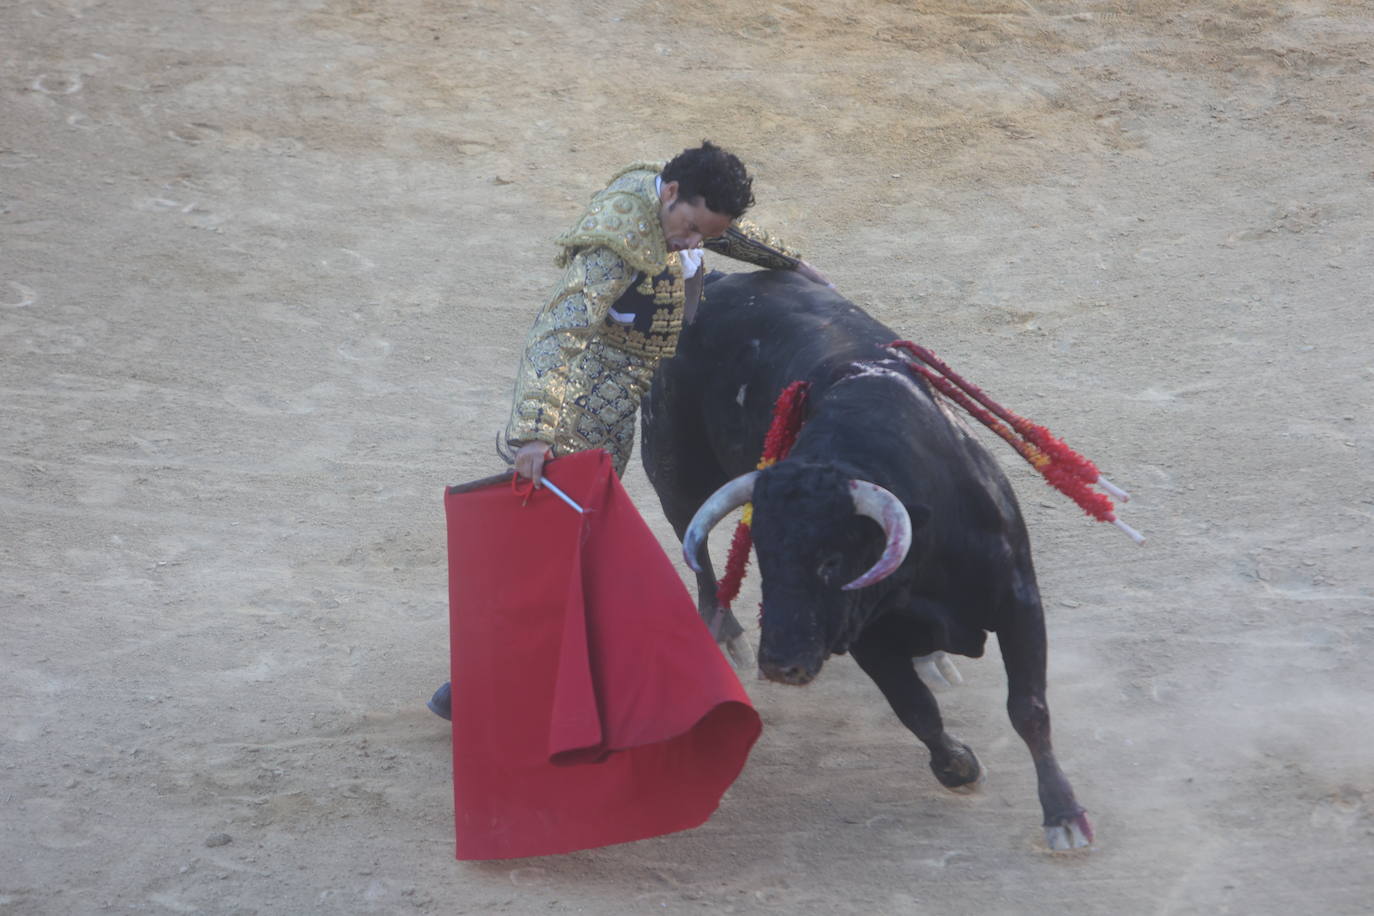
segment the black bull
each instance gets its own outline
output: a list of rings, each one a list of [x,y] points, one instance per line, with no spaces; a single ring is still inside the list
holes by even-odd
[[[912,657],[940,651],[979,657],[988,631],[997,633],[1008,679],[1008,713],[1034,760],[1047,840],[1053,850],[1089,845],[1092,830],[1053,754],[1046,698],[1046,635],[1028,537],[1013,491],[992,457],[886,346],[899,336],[833,291],[788,272],[757,272],[712,279],[695,321],[683,331],[675,358],[662,362],[643,404],[642,455],[646,471],[678,536],[696,549],[700,609],[709,622],[717,616],[715,582],[701,526],[689,533],[695,514],[722,488],[735,490],[726,505],[752,498],[752,529],[763,594],[759,663],[768,678],[798,685],[813,679],[829,655],[848,651],[881,690],[898,717],[928,748],[935,777],[950,790],[971,788],[983,772],[972,750],[945,732],[936,699],[914,671]],[[845,589],[884,555],[885,531],[856,510],[851,481],[868,482],[897,497],[910,519],[910,548],[895,571],[870,586]],[[807,419],[787,459],[754,475],[777,396],[796,379],[810,383]]]

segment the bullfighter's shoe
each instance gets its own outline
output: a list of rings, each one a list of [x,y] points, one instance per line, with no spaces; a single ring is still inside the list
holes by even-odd
[[[446,720],[451,720],[451,682],[446,682],[437,689],[427,703],[428,708],[437,715]]]

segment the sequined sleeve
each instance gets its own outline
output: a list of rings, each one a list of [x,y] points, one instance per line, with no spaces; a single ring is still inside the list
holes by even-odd
[[[535,439],[553,443],[569,392],[569,368],[602,324],[609,308],[630,286],[636,278],[636,271],[608,248],[597,247],[578,251],[565,268],[560,284],[545,307],[537,316],[528,336],[515,386],[511,416],[506,429],[507,441],[515,445]]]
[[[749,220],[740,219],[733,222],[724,235],[704,242],[703,247],[720,254],[766,268],[785,269],[796,269],[801,260],[798,254],[786,246],[775,236]]]

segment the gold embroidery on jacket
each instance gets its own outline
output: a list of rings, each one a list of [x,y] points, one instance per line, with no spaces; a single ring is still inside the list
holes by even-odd
[[[565,427],[564,413],[585,383],[582,375],[595,367],[579,365],[580,357],[601,332],[609,308],[635,280],[636,275],[615,252],[603,247],[576,253],[548,304],[536,317],[527,340],[516,382],[511,415],[506,432],[508,441],[518,443],[536,439],[552,443],[560,452],[570,451],[572,443],[558,441],[558,431]]]
[[[703,247],[716,253],[767,268],[780,269],[795,269],[800,261],[800,256],[786,245],[776,236],[747,219],[738,219],[733,222],[724,235],[704,241]]]
[[[685,291],[680,255],[675,252],[668,255],[665,270],[656,277],[648,278],[638,286],[638,290],[646,295],[652,291],[655,311],[649,331],[643,332],[631,325],[606,321],[601,336],[609,344],[656,362],[673,355],[682,326],[685,300]]]

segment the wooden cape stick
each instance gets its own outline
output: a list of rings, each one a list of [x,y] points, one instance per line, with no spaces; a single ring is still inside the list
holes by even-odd
[[[511,472],[507,472],[447,487],[447,493],[454,494],[469,492],[485,488],[494,485],[507,482],[511,479]],[[580,514],[585,514],[585,510],[558,487],[545,477],[539,486],[546,487],[557,496]]]
[[[511,472],[507,472],[467,482],[449,486],[446,492],[455,494],[469,492],[509,481]]]

